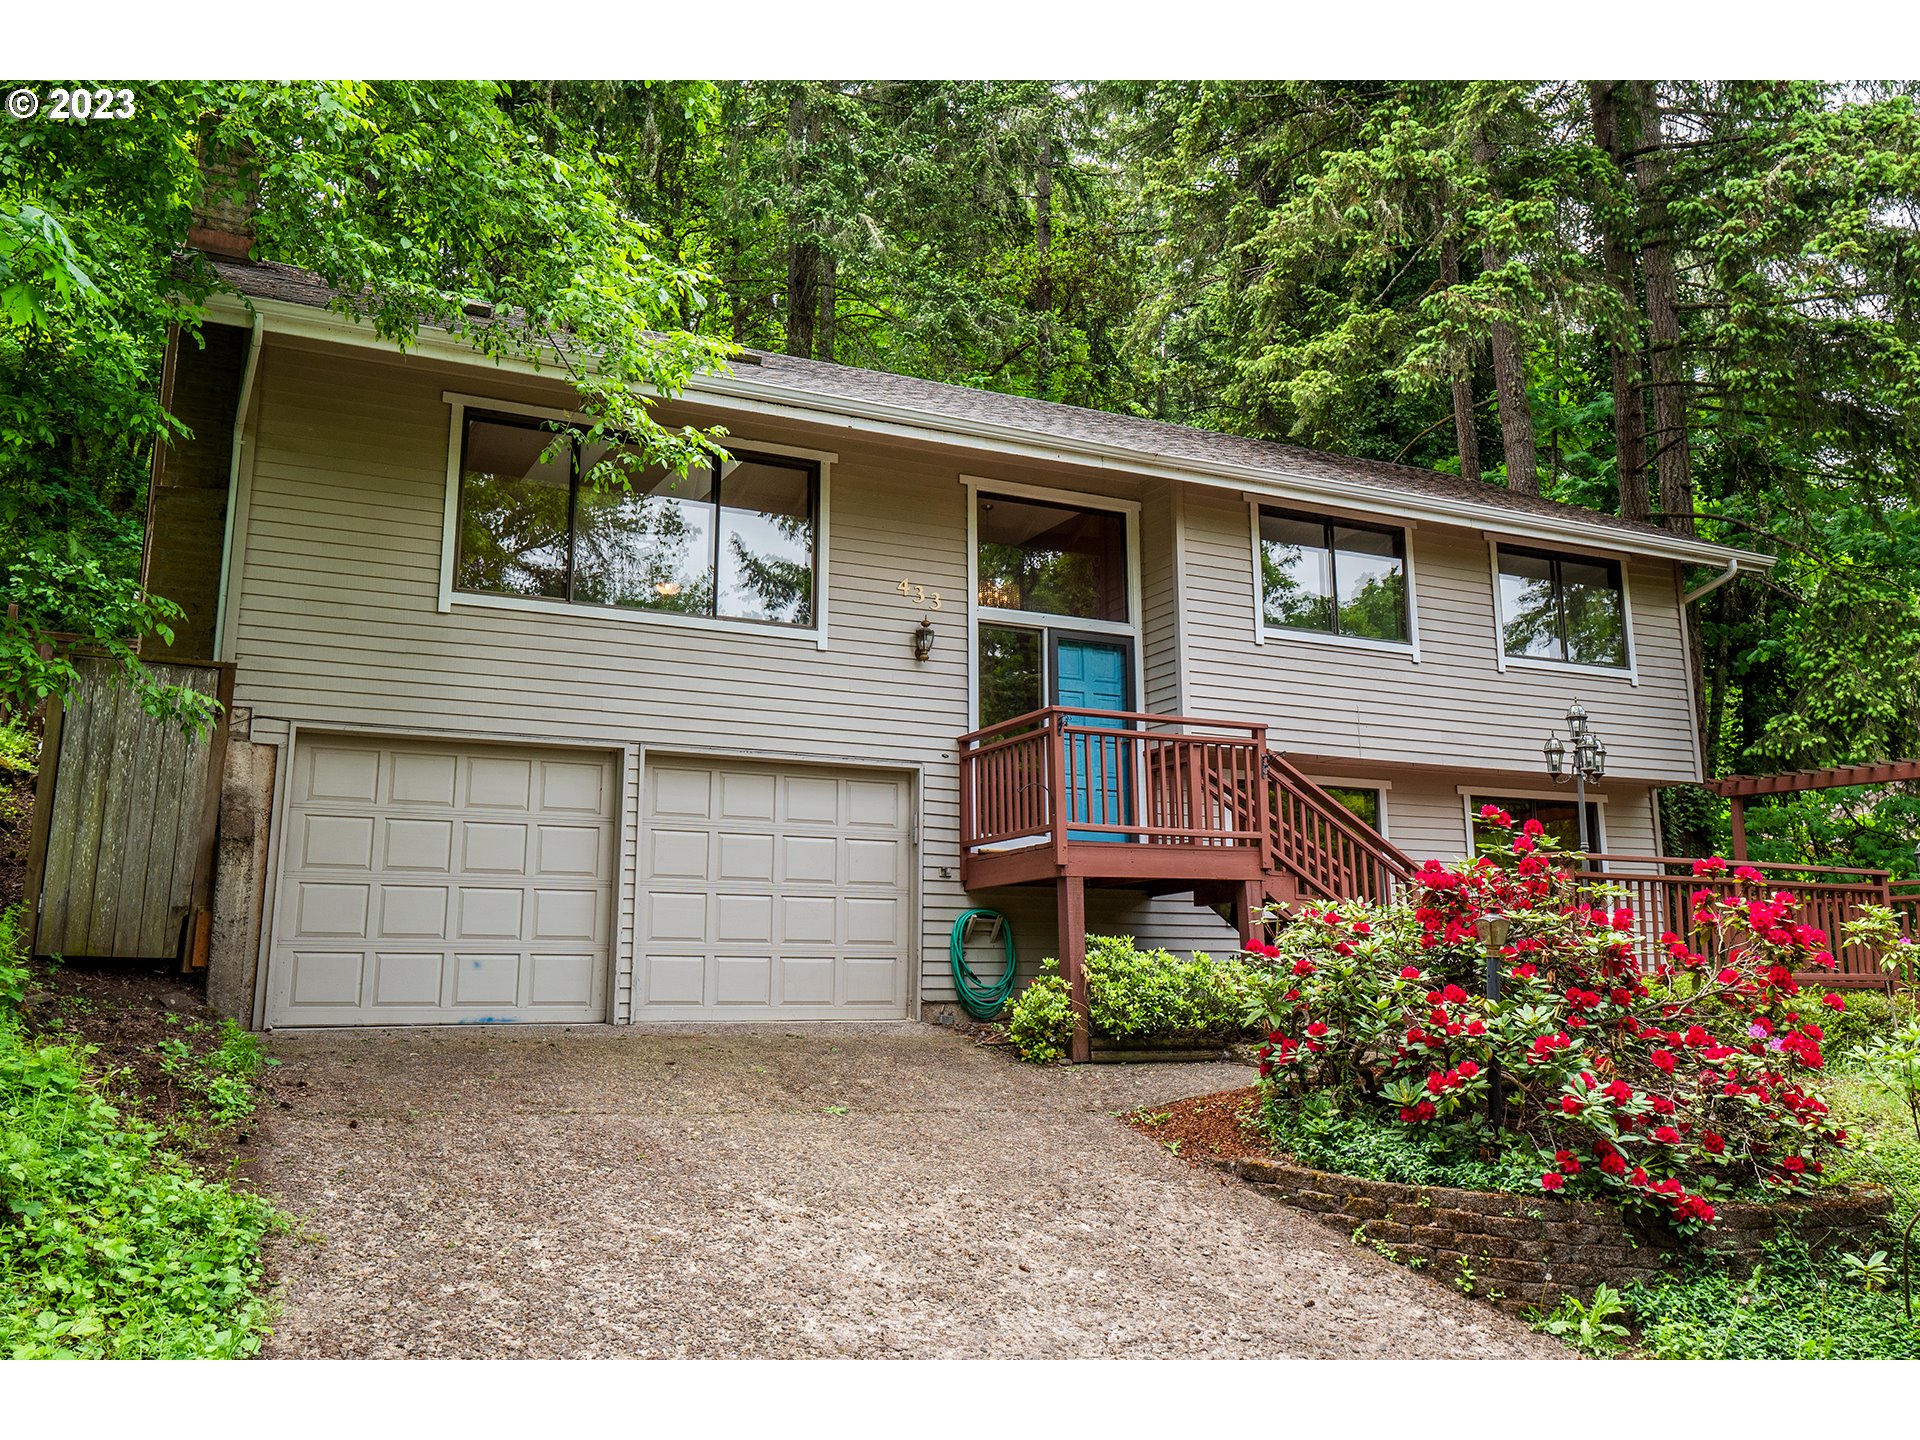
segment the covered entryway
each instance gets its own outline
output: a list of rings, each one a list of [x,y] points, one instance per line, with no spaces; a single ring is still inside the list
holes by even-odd
[[[633,1014],[636,1021],[902,1018],[907,1014],[913,921],[911,777],[899,772],[796,767],[649,756],[645,767],[640,901]]]
[[[267,1018],[278,1026],[436,1024],[494,1021],[587,1022],[606,1020],[616,846],[616,772],[613,756],[599,752],[331,736],[301,737],[294,752],[269,957]]]

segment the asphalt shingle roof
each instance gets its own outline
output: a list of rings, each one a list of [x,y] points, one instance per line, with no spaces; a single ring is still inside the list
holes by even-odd
[[[1641,534],[1671,543],[1678,537],[1659,527],[1412,466],[1340,455],[1282,442],[1250,438],[1138,417],[767,352],[749,351],[734,372],[742,381],[791,393],[795,401],[831,410],[835,401],[892,407],[962,426],[985,425],[1024,432],[1034,439],[1136,452],[1176,463],[1239,467],[1297,479],[1321,479],[1441,502],[1489,507],[1536,521],[1556,521],[1621,532],[1623,539]],[[244,296],[322,308],[336,295],[318,276],[288,265],[210,258],[223,280]]]

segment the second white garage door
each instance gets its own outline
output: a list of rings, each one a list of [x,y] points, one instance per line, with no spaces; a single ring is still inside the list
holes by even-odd
[[[645,769],[641,874],[633,1008],[635,1021],[902,1018],[907,1013],[912,923],[911,781],[895,772],[791,768],[649,757]]]

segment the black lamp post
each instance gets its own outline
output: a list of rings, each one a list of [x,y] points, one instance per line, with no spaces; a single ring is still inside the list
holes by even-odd
[[[1583,856],[1591,850],[1586,801],[1586,785],[1605,777],[1606,749],[1603,739],[1591,729],[1585,708],[1576,700],[1566,714],[1568,741],[1564,742],[1557,733],[1550,733],[1542,748],[1550,777],[1555,784],[1565,783],[1570,777],[1575,786],[1579,848]]]

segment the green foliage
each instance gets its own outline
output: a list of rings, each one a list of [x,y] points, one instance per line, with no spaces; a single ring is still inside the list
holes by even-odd
[[[1467,1149],[1433,1131],[1398,1125],[1372,1112],[1342,1113],[1326,1092],[1311,1092],[1300,1096],[1279,1098],[1261,1108],[1260,1125],[1271,1145],[1312,1168],[1374,1180],[1475,1190],[1538,1194],[1539,1167],[1531,1145],[1490,1146],[1492,1158],[1480,1159],[1477,1149]]]
[[[1565,1295],[1554,1311],[1536,1326],[1538,1330],[1560,1338],[1582,1353],[1599,1359],[1618,1353],[1628,1339],[1628,1328],[1613,1318],[1628,1313],[1628,1307],[1619,1291],[1602,1283],[1597,1287],[1589,1303],[1583,1303],[1573,1294]]]
[[[19,725],[9,723],[0,726],[0,773],[22,776],[31,776],[37,771],[39,751],[39,739],[34,733]]]
[[[1065,979],[1057,973],[1056,962],[1049,958],[1042,963],[1043,972],[1014,1000],[1008,1014],[1008,1032],[1022,1060],[1038,1064],[1055,1062],[1066,1058],[1073,1031],[1073,1020],[1069,990]]]
[[[261,1241],[282,1221],[266,1200],[200,1176],[166,1149],[153,1125],[104,1099],[83,1047],[38,1042],[25,1033],[18,1017],[21,931],[17,909],[0,918],[0,1237],[0,1354],[14,1357],[214,1358],[252,1355],[258,1348],[272,1309],[262,1294]],[[214,1067],[222,1078],[239,1078],[258,1058],[229,1043]]]
[[[200,1125],[217,1129],[237,1123],[252,1113],[257,1101],[255,1082],[268,1060],[256,1036],[239,1028],[231,1019],[219,1022],[220,1041],[216,1048],[199,1057],[187,1040],[172,1036],[159,1042],[162,1072],[184,1093],[181,1113],[189,1139]]]
[[[233,177],[215,199],[258,198],[256,257],[313,270],[340,293],[335,308],[366,320],[380,336],[405,344],[430,323],[485,355],[529,358],[575,385],[597,440],[618,441],[635,462],[679,468],[714,452],[711,437],[657,422],[648,393],[669,395],[725,354],[726,342],[689,333],[711,287],[703,275],[660,254],[654,233],[621,203],[618,180],[594,138],[533,88],[485,82],[218,82],[145,85],[135,117],[109,123],[12,125],[0,130],[0,600],[20,603],[20,617],[0,631],[0,697],[17,710],[70,682],[69,642],[55,639],[52,661],[37,657],[39,643],[68,632],[114,656],[148,708],[192,726],[206,723],[205,705],[155,683],[133,654],[139,636],[164,634],[180,612],[137,588],[145,488],[152,445],[184,430],[158,403],[158,372],[170,326],[193,346],[218,275],[185,247],[206,159]]]
[[[1184,960],[1163,949],[1140,949],[1131,937],[1088,937],[1086,960],[1089,1018],[1094,1033],[1114,1039],[1164,1038],[1181,1034],[1227,1039],[1245,1029],[1248,966],[1236,961],[1216,961],[1201,951]]]
[[[1883,992],[1860,990],[1847,992],[1845,1010],[1824,1013],[1821,1022],[1824,1031],[1823,1050],[1837,1061],[1843,1060],[1858,1046],[1869,1043],[1891,1032],[1895,1027],[1898,1016],[1892,1000]]]
[[[1645,1354],[1664,1359],[1920,1359],[1920,1328],[1908,1323],[1899,1294],[1859,1284],[1854,1267],[1814,1256],[1802,1242],[1788,1238],[1768,1248],[1765,1262],[1743,1280],[1719,1271],[1703,1270],[1691,1276],[1630,1285],[1625,1293]]]

